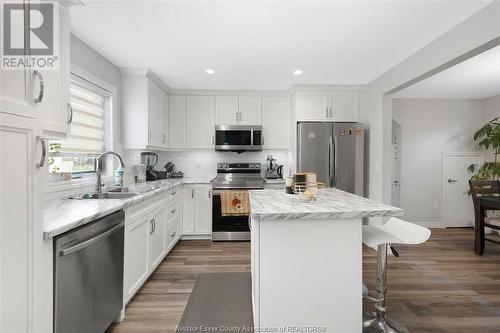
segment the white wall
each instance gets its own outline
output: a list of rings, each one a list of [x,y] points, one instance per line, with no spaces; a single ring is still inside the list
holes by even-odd
[[[394,120],[400,124],[402,129],[401,142],[401,207],[406,210],[406,220],[432,226],[441,226],[441,213],[443,192],[442,157],[443,152],[466,152],[475,151],[479,149],[472,136],[485,122],[483,100],[413,99],[394,99],[392,108]]]
[[[369,129],[369,158],[367,168],[369,184],[369,198],[390,203],[391,193],[390,177],[391,173],[391,141],[392,107],[391,98],[383,94],[401,85],[441,66],[461,56],[474,49],[492,41],[500,37],[500,1],[495,1],[448,32],[435,40],[402,62],[369,83],[361,94],[360,107],[360,119]]]

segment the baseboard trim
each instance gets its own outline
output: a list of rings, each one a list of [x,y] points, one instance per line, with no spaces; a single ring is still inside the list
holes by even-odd
[[[181,236],[181,240],[211,240],[211,234],[205,234],[201,235],[183,235]]]
[[[428,228],[446,228],[446,224],[445,226],[442,222],[412,222],[414,223],[421,226]]]

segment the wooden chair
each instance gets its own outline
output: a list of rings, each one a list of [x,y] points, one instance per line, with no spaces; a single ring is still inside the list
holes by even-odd
[[[477,254],[482,255],[484,251],[485,240],[499,244],[500,242],[485,237],[484,231],[484,227],[488,227],[496,230],[500,230],[500,218],[492,217],[486,217],[482,218],[479,199],[487,197],[500,197],[500,180],[469,180],[470,192],[473,202],[475,214],[475,236],[474,249]]]

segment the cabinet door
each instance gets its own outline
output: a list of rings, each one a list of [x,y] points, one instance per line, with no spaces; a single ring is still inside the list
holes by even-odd
[[[192,149],[214,149],[214,134],[215,130],[214,125],[214,96],[187,96],[187,148]]]
[[[149,274],[149,234],[151,230],[151,220],[149,214],[133,222],[129,223],[125,227],[124,254],[124,304],[127,304],[129,300],[133,297],[137,290],[140,288],[147,278]]]
[[[328,116],[329,98],[325,93],[321,92],[302,92],[297,94],[296,99],[296,106],[298,111],[297,120],[302,121],[329,120]]]
[[[169,95],[162,91],[162,106],[161,110],[162,126],[162,147],[164,148],[168,148],[168,141],[169,119]]]
[[[215,125],[234,125],[238,124],[239,120],[238,109],[238,96],[215,96]]]
[[[358,122],[359,96],[359,92],[333,92],[329,94],[331,109],[331,117],[332,121],[349,122]]]
[[[186,96],[180,96],[170,95],[169,98],[168,137],[168,147],[171,149],[185,149],[187,136],[186,129],[186,107],[187,101]]]
[[[262,100],[263,109],[262,113],[263,149],[289,149],[290,144],[290,134],[289,130],[291,125],[290,122],[290,98],[287,96],[264,96]]]
[[[195,234],[210,234],[212,225],[212,195],[211,193],[212,189],[210,185],[197,185],[195,192]]]
[[[151,272],[155,269],[162,260],[166,252],[166,244],[165,240],[166,228],[166,208],[161,208],[153,213],[150,219],[150,229],[149,233],[150,241],[149,270]]]
[[[147,106],[148,128],[148,145],[155,147],[162,147],[163,143],[163,134],[162,99],[162,90],[155,84],[151,80],[147,79]]]
[[[33,84],[39,84],[39,80],[35,83],[31,76],[34,71],[28,70],[10,70],[0,69],[0,112],[35,118],[40,116],[33,107],[34,104],[31,93]],[[14,17],[18,21],[24,20],[25,12],[17,11],[11,15],[19,15]],[[23,33],[25,37],[29,33],[28,24],[25,24]],[[21,52],[25,52],[22,55],[29,56],[28,49],[24,48]],[[26,12],[29,7],[24,7]]]
[[[262,98],[259,96],[239,96],[239,124],[246,125],[261,125],[262,105]]]
[[[183,190],[182,203],[182,234],[194,234],[195,230],[195,186],[190,186],[186,185]]]
[[[40,151],[36,138],[39,134],[34,121],[25,118],[0,114],[0,150],[2,154],[0,161],[0,213],[0,288],[1,292],[0,309],[0,332],[18,332],[23,333],[30,332],[41,327],[33,327],[33,310],[38,316],[47,309],[34,308],[33,303],[39,292],[33,293],[38,272],[34,270],[39,250],[36,245],[41,241],[42,235],[41,193],[39,180],[46,168],[39,169],[34,164],[39,161]]]
[[[59,5],[57,1],[49,1],[55,5],[55,15],[59,14],[59,20],[60,24],[59,35],[54,37],[58,39],[60,48],[59,69],[55,70],[49,69],[40,69],[39,72],[44,82],[44,86],[43,97],[41,101],[35,104],[37,112],[42,120],[42,124],[45,136],[56,138],[65,137],[69,130],[70,115],[71,111],[69,102],[70,76],[70,32],[68,10],[66,7]],[[39,87],[34,90],[35,98],[39,93]],[[34,77],[36,88],[40,78]]]

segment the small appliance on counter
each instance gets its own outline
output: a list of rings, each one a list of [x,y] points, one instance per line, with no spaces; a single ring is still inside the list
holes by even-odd
[[[266,179],[275,179],[282,178],[283,174],[282,175],[283,165],[277,165],[276,160],[271,154],[267,156],[266,164],[267,168],[265,174]]]
[[[156,153],[152,152],[142,152],[141,155],[141,161],[146,167],[146,180],[149,181],[155,181],[159,179],[159,177],[158,173],[154,168],[157,163],[158,163],[158,156]]]
[[[144,183],[146,180],[146,166],[143,164],[138,164],[133,166],[134,172],[134,177],[135,183]]]

